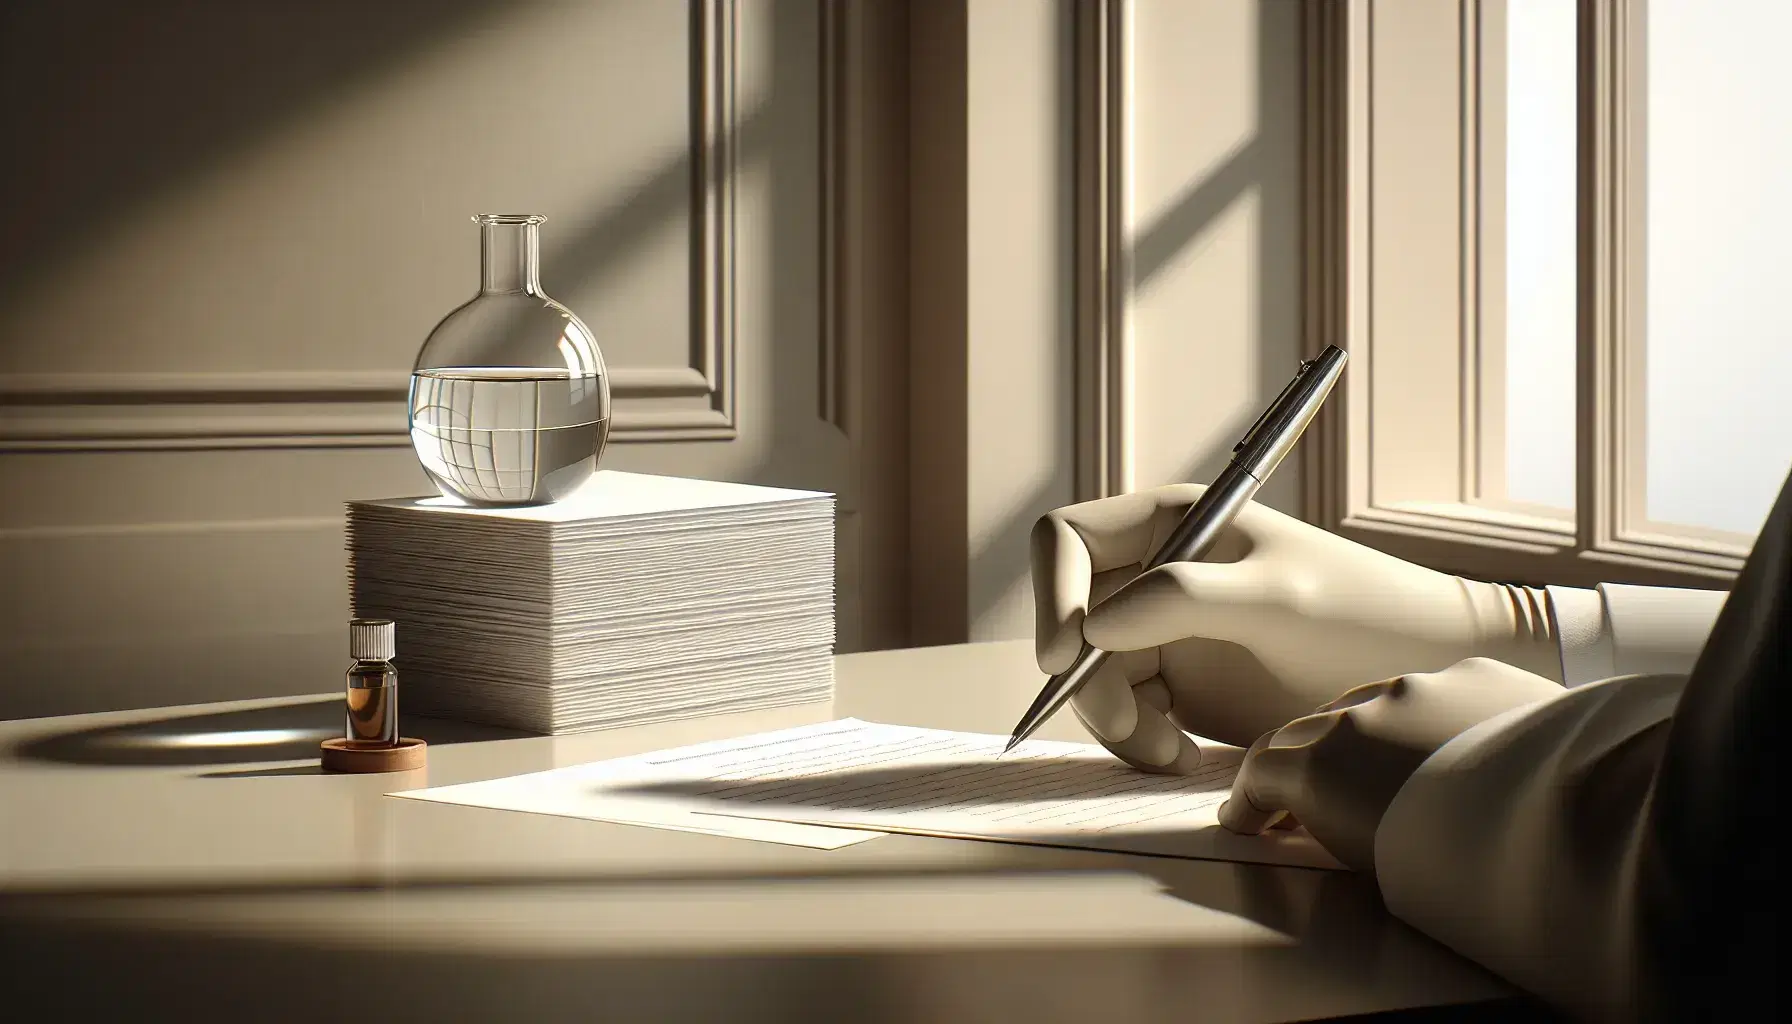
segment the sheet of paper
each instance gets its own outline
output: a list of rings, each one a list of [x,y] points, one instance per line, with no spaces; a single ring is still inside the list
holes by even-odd
[[[869,830],[702,813],[710,808],[711,801],[680,794],[678,786],[699,784],[738,760],[741,745],[765,741],[781,732],[740,739],[731,739],[500,779],[387,794],[399,798],[536,813],[723,836],[822,849],[835,849],[877,838],[881,833]]]
[[[1126,767],[1097,745],[1031,740],[1000,757],[1005,737],[870,723],[847,719],[736,740],[691,754],[658,754],[654,767],[679,778],[636,777],[619,788],[653,800],[675,798],[681,807],[723,816],[1161,855],[1337,869],[1341,866],[1303,831],[1275,831],[1263,836],[1240,836],[1218,826],[1217,809],[1228,795],[1242,750],[1207,746],[1215,761],[1198,775],[1183,777],[1150,775]]]

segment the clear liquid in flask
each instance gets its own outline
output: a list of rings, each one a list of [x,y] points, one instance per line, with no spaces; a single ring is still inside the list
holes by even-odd
[[[590,478],[605,444],[609,422],[598,375],[574,375],[564,368],[454,367],[415,371],[410,390],[410,435],[422,465],[444,494],[478,506],[530,505],[559,501]]]

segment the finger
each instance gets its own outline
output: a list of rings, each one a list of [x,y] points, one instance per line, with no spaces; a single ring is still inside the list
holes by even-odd
[[[1265,613],[1277,601],[1276,591],[1249,560],[1228,563],[1174,562],[1146,571],[1085,614],[1080,630],[1089,643],[1105,651],[1127,651],[1159,646],[1195,636],[1234,642],[1248,647],[1270,624]]]
[[[1187,775],[1199,769],[1202,760],[1199,747],[1170,720],[1164,712],[1145,699],[1129,682],[1121,665],[1122,655],[1108,659],[1094,677],[1071,698],[1071,707],[1092,735],[1109,751],[1135,769],[1160,774]],[[1168,692],[1160,679],[1155,684]]]
[[[1286,812],[1278,819],[1272,823],[1271,828],[1281,830],[1292,830],[1300,828],[1301,824],[1298,818],[1291,812]]]
[[[1120,657],[1109,657],[1096,672],[1071,698],[1070,702],[1081,720],[1097,741],[1112,749],[1112,744],[1124,741],[1136,731],[1139,712],[1139,703],[1133,693]]]
[[[1161,547],[1207,487],[1200,484],[1174,484],[1062,507],[1046,516],[1068,524],[1084,540],[1096,572],[1146,562]],[[1255,502],[1248,502],[1239,509],[1207,560],[1220,561],[1294,531],[1315,529],[1302,521]]]
[[[1140,715],[1141,727],[1126,740],[1115,742],[1102,741],[1102,745],[1117,758],[1136,770],[1153,774],[1183,776],[1196,774],[1201,768],[1204,760],[1200,747],[1165,718],[1153,713]],[[1166,756],[1163,751],[1174,748],[1167,761],[1159,760]],[[1072,709],[1081,719],[1081,713],[1073,705]]]
[[[1316,713],[1345,709],[1365,703],[1389,692],[1400,680],[1400,676],[1352,687],[1333,700],[1321,705],[1316,709]]]
[[[1297,813],[1310,789],[1308,774],[1312,747],[1338,726],[1342,712],[1304,717],[1258,739],[1247,752],[1241,763],[1229,798],[1219,811],[1219,824],[1233,831],[1254,834],[1269,829],[1284,813]]]
[[[1228,798],[1217,810],[1218,823],[1228,830],[1244,834],[1260,834],[1285,813],[1284,809],[1259,806],[1252,797],[1247,772],[1259,770],[1254,768],[1274,738],[1275,732],[1262,734],[1248,749],[1241,763]]]
[[[1067,670],[1074,661],[1083,643],[1082,627],[1090,598],[1093,570],[1088,551],[1072,528],[1049,515],[1036,522],[1031,535],[1031,575],[1034,593],[1036,662],[1041,671],[1053,675]]]
[[[1153,553],[1154,543],[1164,538],[1206,489],[1202,484],[1178,484],[1068,505],[1048,513],[1045,518],[1064,524],[1078,536],[1085,547],[1096,572],[1142,563]]]
[[[1199,746],[1164,714],[1148,706],[1141,705],[1138,712],[1138,725],[1133,734],[1125,740],[1105,745],[1117,757],[1138,770],[1162,775],[1192,775],[1202,767],[1203,759]]]
[[[1031,575],[1035,601],[1036,660],[1041,670],[1053,675],[1068,668],[1083,643],[1082,622],[1091,601],[1092,582],[1097,574],[1143,563],[1150,553],[1154,539],[1165,534],[1205,489],[1199,485],[1177,485],[1070,505],[1052,511],[1035,522],[1030,539]]]
[[[1174,698],[1167,683],[1160,677],[1155,677],[1133,686],[1133,692],[1139,702],[1167,715],[1174,703]]]

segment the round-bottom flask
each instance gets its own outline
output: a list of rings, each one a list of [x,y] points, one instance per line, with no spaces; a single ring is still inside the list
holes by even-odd
[[[477,506],[532,505],[562,500],[591,477],[606,445],[610,418],[609,384],[602,357],[589,329],[575,314],[545,294],[539,285],[539,215],[476,215],[481,232],[481,290],[473,299],[446,315],[426,340],[413,369],[409,405],[409,432],[421,464],[444,495]]]

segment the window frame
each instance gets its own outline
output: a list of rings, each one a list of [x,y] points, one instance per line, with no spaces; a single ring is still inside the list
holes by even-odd
[[[1580,0],[1578,15],[1578,276],[1576,426],[1576,507],[1572,514],[1504,500],[1504,324],[1496,299],[1503,285],[1503,61],[1505,0],[1410,4],[1341,0],[1307,5],[1304,17],[1306,344],[1313,353],[1334,342],[1353,356],[1343,380],[1306,444],[1304,511],[1309,520],[1346,537],[1442,570],[1485,579],[1588,586],[1601,581],[1727,589],[1748,553],[1750,536],[1649,521],[1644,513],[1644,165],[1646,0]]]

